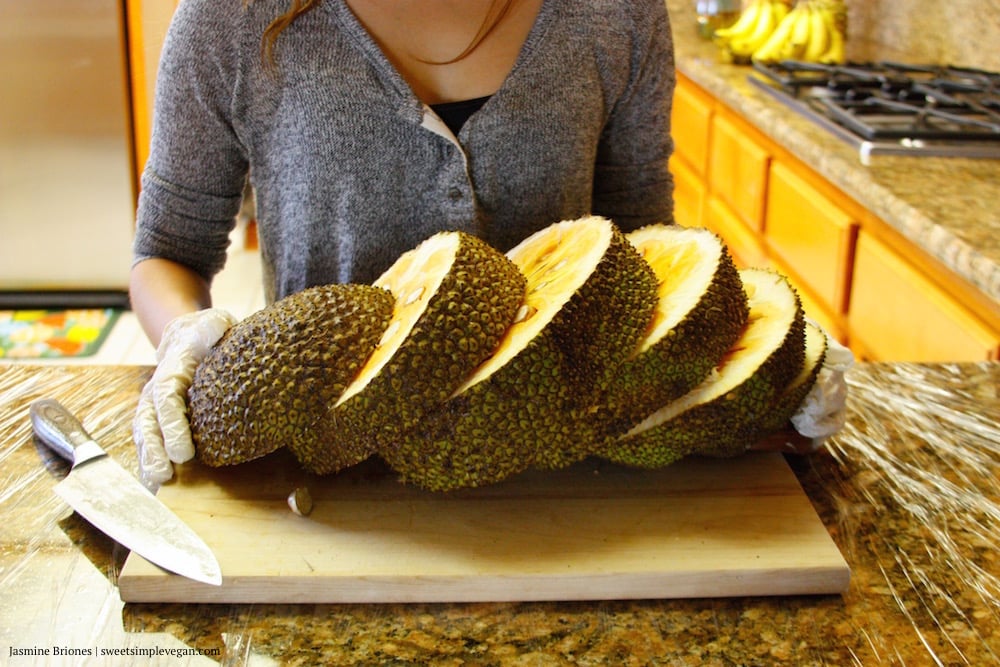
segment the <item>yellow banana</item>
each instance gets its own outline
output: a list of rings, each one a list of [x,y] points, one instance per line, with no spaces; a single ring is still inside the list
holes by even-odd
[[[811,27],[811,6],[808,2],[804,2],[800,1],[792,11],[795,16],[795,21],[792,29],[792,33],[786,49],[783,54],[783,59],[792,59],[799,58],[808,44]]]
[[[785,15],[768,38],[752,55],[752,60],[763,63],[774,62],[784,59],[783,52],[791,38],[793,28],[796,22],[796,8]]]
[[[802,53],[802,59],[808,62],[818,62],[821,57],[826,53],[830,43],[830,34],[831,30],[823,11],[819,9],[813,9],[810,13],[809,19],[810,23],[809,37],[808,41]]]
[[[776,16],[774,3],[769,0],[761,3],[756,23],[748,35],[732,39],[729,44],[729,48],[732,54],[739,57],[749,58],[766,40],[776,27],[775,15]]]
[[[823,64],[843,64],[846,60],[846,41],[844,35],[840,30],[835,29],[830,31],[829,36],[829,45],[826,51],[817,61]]]
[[[789,4],[784,0],[772,0],[772,4],[774,5],[773,10],[775,13],[775,23],[779,22],[789,13],[790,9]]]
[[[713,34],[717,42],[722,43],[727,43],[733,38],[740,35],[747,34],[755,25],[760,7],[764,0],[752,0],[745,8],[734,23],[730,26],[724,28],[716,29]]]
[[[821,12],[826,23],[828,42],[827,47],[823,53],[817,58],[817,62],[824,64],[843,64],[846,60],[846,18],[845,14],[840,14],[835,10],[825,10]]]

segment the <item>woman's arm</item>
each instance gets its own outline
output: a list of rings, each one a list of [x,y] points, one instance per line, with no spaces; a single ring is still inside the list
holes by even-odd
[[[130,277],[130,294],[132,307],[146,335],[155,347],[159,345],[165,325],[179,315],[211,307],[211,298],[208,282],[192,269],[170,260],[155,258],[141,261],[133,267]]]
[[[237,137],[230,112],[240,63],[240,26],[244,12],[243,3],[219,3],[208,0],[193,0],[181,4],[174,16],[165,41],[158,75],[150,155],[144,169],[136,217],[136,231],[133,249],[135,259],[130,278],[131,304],[148,339],[158,347],[166,324],[177,316],[211,307],[209,281],[225,264],[226,250],[240,204],[248,167],[245,152]]]

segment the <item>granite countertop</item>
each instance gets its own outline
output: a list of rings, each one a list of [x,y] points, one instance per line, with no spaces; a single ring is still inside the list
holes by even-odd
[[[993,664],[1000,655],[1000,562],[995,545],[1000,515],[1000,362],[955,364],[859,364],[850,373],[849,422],[824,450],[807,457],[790,457],[791,466],[852,571],[850,587],[844,595],[718,599],[452,604],[329,605],[122,604],[115,583],[126,552],[70,511],[50,490],[66,469],[32,439],[26,406],[37,397],[54,396],[71,408],[117,460],[135,469],[130,424],[139,390],[151,371],[148,367],[0,365],[0,653],[5,664],[151,664],[145,655],[159,651],[161,664],[492,665],[704,665]],[[83,661],[68,655],[110,652],[120,656]],[[63,650],[63,659],[38,658],[42,650]]]
[[[1000,307],[1000,207],[1000,159],[873,156],[870,165],[862,164],[857,149],[793,112],[746,80],[751,67],[723,63],[716,46],[699,38],[695,31],[694,3],[668,0],[675,39],[676,69],[738,113],[857,202],[990,298]],[[854,54],[857,59],[886,59],[886,54]],[[891,54],[898,59],[905,60],[905,54]]]

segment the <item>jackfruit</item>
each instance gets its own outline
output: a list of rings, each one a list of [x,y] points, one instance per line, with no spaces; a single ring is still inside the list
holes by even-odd
[[[747,323],[738,340],[728,352],[714,373],[689,393],[659,409],[606,448],[605,457],[611,461],[637,467],[660,468],[691,454],[719,457],[732,456],[744,452],[752,443],[757,431],[757,424],[773,406],[779,394],[803,368],[805,353],[805,322],[800,300],[785,276],[766,269],[742,269],[739,274],[748,298],[749,312]]]
[[[225,334],[196,369],[189,390],[189,422],[198,460],[210,466],[232,465],[258,458],[286,446],[307,461],[353,460],[358,457],[346,456],[328,441],[333,425],[328,422],[330,408],[364,363],[389,324],[394,301],[388,291],[365,285],[333,285],[309,288],[278,301],[240,321]]]
[[[437,233],[403,255],[373,283],[395,295],[395,305],[390,324],[367,362],[331,408],[331,419],[336,423],[339,448],[369,455],[392,450],[401,435],[442,402],[492,353],[512,322],[524,295],[525,277],[504,254],[470,234],[454,231]],[[332,472],[337,468],[307,463],[307,469],[320,474]]]
[[[429,489],[442,490],[493,483],[530,467],[559,467],[590,454],[594,441],[580,423],[586,417],[576,412],[603,391],[612,370],[632,352],[647,327],[655,302],[655,276],[633,247],[610,221],[596,216],[553,224],[523,241],[507,254],[527,278],[527,287],[515,321],[495,351],[420,427],[404,435],[402,443],[382,455],[404,480]]]
[[[373,285],[334,285],[309,289],[278,302],[232,327],[198,368],[190,391],[191,425],[199,460],[210,465],[241,463],[287,446],[309,472],[329,474],[378,454],[407,482],[436,492],[492,484],[529,468],[554,469],[591,455],[631,466],[656,468],[690,455],[733,456],[786,424],[816,380],[828,344],[823,330],[806,324],[798,296],[783,275],[763,269],[736,270],[722,240],[707,230],[655,225],[625,235],[608,219],[589,217],[550,225],[505,254],[462,232],[441,232],[400,257]]]
[[[740,336],[748,316],[747,298],[740,277],[723,241],[708,229],[651,224],[626,236],[652,268],[658,280],[658,301],[652,321],[639,346],[617,371],[605,400],[610,436],[620,435],[634,426],[656,409],[688,393],[706,378]]]
[[[798,375],[784,388],[771,408],[763,414],[757,423],[757,434],[753,437],[758,440],[770,434],[791,428],[789,422],[814,385],[823,366],[828,347],[827,335],[819,326],[807,321],[805,332],[805,353],[803,365]]]

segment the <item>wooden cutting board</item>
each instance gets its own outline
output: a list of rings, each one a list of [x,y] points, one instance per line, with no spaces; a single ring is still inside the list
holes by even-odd
[[[448,494],[429,493],[401,485],[386,467],[375,460],[331,477],[319,478],[303,473],[289,456],[280,452],[259,461],[221,470],[194,464],[179,466],[177,481],[161,488],[158,496],[206,540],[220,562],[224,581],[218,588],[165,572],[132,552],[117,579],[125,602],[356,603],[633,599],[841,593],[848,585],[850,570],[781,454],[755,452],[733,460],[689,459],[659,471],[641,471],[590,461],[561,471],[526,473],[494,486]],[[298,486],[309,487],[315,507],[307,517],[295,515],[286,504],[287,495]]]

